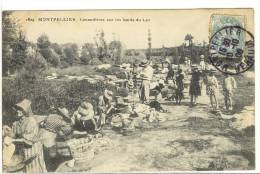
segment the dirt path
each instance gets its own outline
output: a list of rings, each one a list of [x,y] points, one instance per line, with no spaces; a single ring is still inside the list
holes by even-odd
[[[164,113],[168,120],[165,122],[160,123],[158,127],[149,130],[139,130],[128,136],[124,136],[111,130],[105,130],[105,135],[111,139],[113,146],[108,150],[98,153],[90,163],[76,163],[73,169],[65,167],[62,168],[62,171],[79,171],[102,172],[119,172],[142,171],[158,171],[181,170],[224,170],[251,169],[254,164],[254,147],[252,146],[254,139],[253,137],[246,137],[244,134],[230,126],[231,121],[223,120],[218,119],[215,115],[210,113],[206,96],[204,95],[199,98],[197,106],[192,108],[188,107],[188,99],[184,100],[184,104],[179,106],[169,103],[165,103],[164,107],[168,109],[169,113]]]

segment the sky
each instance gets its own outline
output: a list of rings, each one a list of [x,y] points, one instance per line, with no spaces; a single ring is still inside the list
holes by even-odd
[[[51,42],[59,43],[59,44],[71,42],[81,45],[85,43],[94,43],[94,37],[98,30],[103,30],[105,34],[105,38],[108,42],[114,39],[122,41],[127,49],[139,49],[148,47],[148,28],[151,32],[152,44],[152,48],[160,48],[164,45],[166,47],[178,46],[184,42],[184,38],[187,33],[192,34],[195,42],[209,41],[210,31],[210,17],[215,14],[236,15],[241,15],[245,16],[246,22],[246,28],[251,32],[253,32],[253,9],[188,9],[184,10],[99,10],[77,11],[15,11],[12,16],[18,21],[26,35],[27,40],[34,42],[37,42],[37,38],[43,34],[47,34]],[[74,18],[76,21],[43,21],[39,21],[39,18]],[[84,19],[93,19],[93,18],[106,20],[104,21],[81,21]],[[137,18],[142,21],[123,21],[123,19],[132,19],[136,20]],[[115,19],[119,19],[122,21],[115,21]],[[28,18],[35,20],[28,21]],[[112,19],[114,21],[106,21]]]

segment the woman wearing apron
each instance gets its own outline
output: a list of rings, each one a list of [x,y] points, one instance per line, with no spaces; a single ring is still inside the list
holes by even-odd
[[[16,110],[17,114],[17,118],[18,120],[13,123],[12,130],[13,142],[17,145],[16,149],[18,149],[18,153],[22,156],[24,161],[36,156],[32,161],[23,168],[23,172],[28,173],[42,173],[47,172],[43,156],[43,147],[41,143],[38,138],[39,125],[38,124],[36,120],[33,116],[31,109],[31,101],[24,99],[23,101],[15,105],[14,109]]]

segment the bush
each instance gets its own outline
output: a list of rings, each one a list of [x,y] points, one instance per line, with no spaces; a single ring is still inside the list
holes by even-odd
[[[50,58],[49,62],[55,67],[59,66],[60,64],[60,57],[53,49],[52,52],[52,56]]]
[[[65,61],[61,61],[60,64],[60,68],[68,68],[70,65]]]
[[[36,56],[30,56],[26,57],[25,62],[25,64],[23,68],[18,71],[16,78],[19,82],[19,80],[24,81],[29,83],[33,83],[36,79],[42,78],[41,77],[44,71],[47,67],[47,62],[39,52]]]
[[[93,66],[89,65],[79,65],[77,66],[69,66],[65,68],[54,68],[52,67],[48,68],[48,69],[45,74],[47,75],[51,75],[52,73],[56,73],[60,76],[68,75],[73,76],[91,75],[98,75],[100,74],[95,71]]]
[[[90,63],[91,59],[91,57],[83,56],[85,57],[82,56],[80,57],[81,63],[86,65]]]
[[[14,119],[14,114],[12,107],[18,102],[25,98],[32,100],[32,109],[35,114],[40,115],[45,115],[50,113],[50,106],[53,105],[56,107],[65,107],[72,113],[74,112],[85,97],[88,96],[93,100],[92,102],[95,108],[98,98],[106,87],[107,88],[115,93],[117,89],[113,86],[108,84],[107,86],[104,85],[103,81],[100,81],[95,84],[90,83],[86,80],[79,81],[75,80],[70,81],[66,80],[37,80],[33,83],[28,83],[24,81],[13,80],[9,79],[3,79],[3,95],[2,99],[3,113],[3,124],[10,124]]]
[[[121,72],[122,72],[119,67],[113,66],[112,67],[107,69],[104,68],[100,69],[95,70],[103,75],[116,75]]]
[[[99,65],[104,64],[97,58],[93,58],[89,63],[89,64],[94,65]]]

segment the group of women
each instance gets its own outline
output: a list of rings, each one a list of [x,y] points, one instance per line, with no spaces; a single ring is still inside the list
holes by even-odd
[[[3,146],[3,160],[4,170],[8,172],[16,170],[25,172],[26,173],[43,173],[49,171],[54,171],[55,167],[53,168],[55,161],[53,161],[57,154],[56,143],[57,138],[62,136],[66,139],[76,132],[84,133],[84,132],[96,134],[105,123],[105,116],[110,106],[109,104],[112,98],[112,92],[106,89],[103,94],[99,97],[98,106],[98,113],[95,113],[92,103],[89,100],[85,98],[76,111],[71,116],[66,108],[59,108],[55,109],[55,113],[52,113],[45,117],[41,121],[40,116],[36,116],[32,113],[31,104],[31,100],[25,99],[15,105],[13,108],[16,112],[15,120],[11,127],[7,126],[3,126],[3,137],[4,141]],[[12,164],[15,156],[20,157],[16,165]]]

